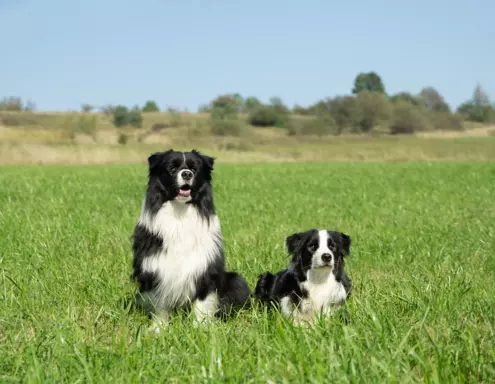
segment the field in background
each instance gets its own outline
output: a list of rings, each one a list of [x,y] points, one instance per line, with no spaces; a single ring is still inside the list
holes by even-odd
[[[225,238],[227,266],[244,274],[252,288],[259,273],[287,266],[284,238],[295,231],[316,227],[340,230],[352,236],[352,249],[346,267],[354,283],[353,297],[348,306],[352,322],[347,326],[331,320],[309,330],[296,329],[276,315],[250,309],[228,322],[195,329],[189,318],[179,316],[159,338],[146,333],[148,321],[122,304],[136,289],[129,281],[131,270],[131,249],[130,236],[140,210],[146,179],[146,166],[0,166],[0,382],[134,382],[139,381],[273,383],[333,382],[372,383],[397,382],[495,382],[495,257],[495,211],[494,202],[495,168],[492,163],[306,164],[265,165],[219,164],[214,171],[215,200]]]
[[[211,133],[209,114],[193,114],[143,113],[143,125],[142,129],[114,128],[111,116],[102,114],[11,112],[0,112],[0,163],[6,164],[27,163],[77,163],[81,164],[100,163],[142,163],[151,151],[162,150],[171,147],[181,149],[197,148],[217,156],[220,163],[325,161],[474,161],[495,160],[495,127],[466,123],[467,130],[459,131],[436,131],[394,136],[383,134],[379,127],[369,134],[330,136],[289,136],[286,129],[246,127],[240,136],[216,136]],[[94,119],[94,126],[86,132],[75,130],[74,126],[82,116]],[[303,115],[295,118],[304,120]]]

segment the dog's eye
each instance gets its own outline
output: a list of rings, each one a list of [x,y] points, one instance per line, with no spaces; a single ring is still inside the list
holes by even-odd
[[[314,244],[311,245],[307,248],[312,252],[314,252],[316,249],[316,245]]]
[[[170,169],[170,172],[175,172],[176,171],[176,167],[172,166]]]

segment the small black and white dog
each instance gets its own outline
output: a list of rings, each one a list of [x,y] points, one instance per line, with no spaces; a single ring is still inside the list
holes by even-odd
[[[231,311],[243,306],[250,297],[250,290],[244,279],[235,272],[226,272],[224,267],[223,239],[218,216],[215,212],[211,182],[214,159],[195,150],[188,152],[180,152],[172,150],[155,153],[149,156],[148,163],[149,172],[147,189],[140,217],[133,234],[133,278],[138,281],[139,289],[136,299],[137,306],[155,318],[155,330],[168,321],[173,310],[182,309],[188,311],[193,305],[196,321],[200,322],[215,317],[225,317]]]
[[[313,229],[305,232],[293,234],[285,239],[289,255],[293,256],[288,268],[275,274],[267,272],[260,276],[255,289],[255,296],[266,304],[271,303],[279,305],[282,313],[287,318],[291,317],[295,324],[306,322],[311,323],[318,314],[328,315],[340,307],[351,294],[351,281],[344,271],[344,257],[350,255],[351,238],[343,233],[334,231]]]

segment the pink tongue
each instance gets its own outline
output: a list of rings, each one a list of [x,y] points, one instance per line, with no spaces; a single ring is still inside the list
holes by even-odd
[[[186,196],[184,197],[190,196],[191,190],[179,190],[179,195],[182,196]]]

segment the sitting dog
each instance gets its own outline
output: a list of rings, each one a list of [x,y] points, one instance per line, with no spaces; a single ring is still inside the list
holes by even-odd
[[[223,241],[219,220],[215,212],[211,182],[214,159],[195,150],[184,152],[169,150],[150,155],[148,159],[149,176],[147,188],[140,217],[135,227],[133,235],[133,277],[139,285],[139,292],[136,298],[136,306],[155,318],[155,330],[167,323],[173,311],[179,309],[189,310],[193,306],[197,323],[216,317],[224,318],[232,310],[241,307],[249,300],[250,290],[244,279],[235,272],[225,272],[224,265]]]
[[[293,234],[285,239],[289,255],[293,255],[289,267],[274,274],[267,272],[260,276],[255,289],[254,296],[266,304],[271,303],[279,306],[283,315],[287,318],[291,317],[296,325],[304,322],[311,323],[318,314],[331,314],[334,310],[339,308],[351,294],[351,281],[344,271],[344,257],[350,255],[351,238],[344,233],[333,231],[312,229],[305,232]]]

